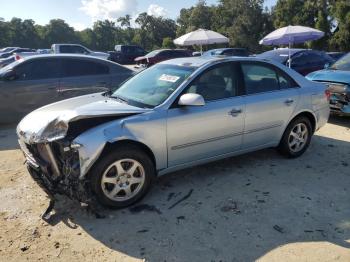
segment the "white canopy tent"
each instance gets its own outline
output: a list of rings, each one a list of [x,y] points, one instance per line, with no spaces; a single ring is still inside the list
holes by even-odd
[[[184,46],[199,45],[201,49],[201,54],[202,52],[202,46],[205,45],[215,44],[222,43],[228,43],[229,39],[226,37],[216,32],[209,30],[203,29],[199,29],[192,32],[186,34],[174,40],[174,44],[182,46]]]
[[[266,36],[261,40],[260,40],[259,44],[264,45],[289,45],[289,67],[291,66],[290,55],[290,49],[292,44],[303,43],[307,41],[316,40],[321,38],[324,36],[324,32],[313,28],[302,26],[293,26],[289,25],[289,26],[277,29]]]

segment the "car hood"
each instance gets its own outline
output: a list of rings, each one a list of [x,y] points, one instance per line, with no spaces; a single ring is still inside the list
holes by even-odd
[[[138,114],[146,112],[150,110],[136,107],[119,102],[117,100],[105,96],[101,93],[97,93],[73,98],[54,103],[40,108],[32,112],[22,119],[17,128],[17,133],[19,137],[29,144],[38,143],[49,142],[60,139],[66,136],[68,129],[70,123],[79,120],[83,119],[109,117],[129,116],[134,114]]]
[[[329,69],[327,70],[322,70],[314,72],[311,73],[306,76],[307,79],[314,81],[315,81],[336,82],[350,84],[350,71],[334,70]]]

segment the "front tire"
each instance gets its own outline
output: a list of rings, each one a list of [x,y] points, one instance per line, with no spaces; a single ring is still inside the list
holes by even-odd
[[[139,147],[131,145],[119,147],[104,154],[100,160],[95,164],[90,173],[91,177],[91,187],[94,192],[99,203],[109,207],[122,208],[133,204],[140,200],[147,192],[155,176],[155,168],[153,162],[147,154],[142,151]]]
[[[278,149],[280,153],[290,158],[295,158],[300,156],[306,151],[309,146],[311,139],[313,133],[311,124],[309,119],[305,117],[298,117],[291,121],[287,127],[279,144]]]

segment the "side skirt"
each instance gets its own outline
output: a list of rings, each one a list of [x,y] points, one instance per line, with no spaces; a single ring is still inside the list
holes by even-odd
[[[222,159],[247,153],[271,147],[275,147],[278,145],[279,141],[274,141],[269,143],[254,147],[252,147],[224,154],[219,155],[214,157],[206,158],[179,165],[174,166],[166,168],[167,169],[158,170],[158,176],[160,176],[173,172],[183,169],[193,167],[199,165],[204,164]]]

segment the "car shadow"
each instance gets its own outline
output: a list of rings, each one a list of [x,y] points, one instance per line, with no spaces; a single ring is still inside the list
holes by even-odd
[[[344,248],[350,248],[350,208],[350,176],[349,167],[350,143],[315,135],[309,149],[302,157],[295,159],[283,158],[272,149],[264,150],[211,163],[160,177],[146,197],[139,203],[127,209],[116,210],[102,209],[105,219],[98,219],[72,203],[63,202],[56,207],[57,215],[55,219],[60,219],[82,228],[92,237],[112,249],[136,258],[144,258],[148,261],[252,261],[283,245],[304,242],[329,242]]]
[[[336,125],[342,126],[345,127],[350,128],[350,117],[348,116],[331,115],[330,116],[328,122],[329,123]]]
[[[0,125],[0,151],[8,150],[19,149],[19,145],[17,139],[16,128],[16,124],[12,124],[10,125]]]

